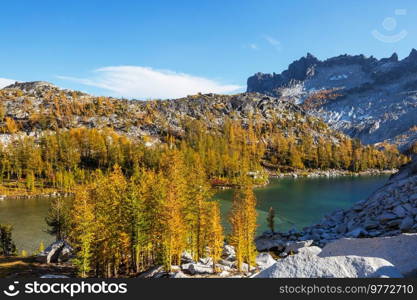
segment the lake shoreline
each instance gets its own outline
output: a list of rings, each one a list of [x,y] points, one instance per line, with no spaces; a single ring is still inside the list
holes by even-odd
[[[334,169],[330,169],[328,170],[298,170],[291,172],[277,172],[267,171],[268,175],[268,178],[265,183],[257,184],[254,185],[255,188],[259,188],[264,187],[270,184],[270,179],[277,178],[319,178],[324,177],[330,178],[352,176],[350,177],[365,176],[370,176],[391,175],[397,173],[397,169],[384,170],[372,169],[364,171],[356,172]],[[54,190],[46,193],[42,191],[38,192],[28,192],[19,194],[11,193],[0,194],[0,201],[8,199],[27,199],[41,197],[68,197],[74,194],[70,192],[62,192],[58,190]],[[216,190],[223,190],[235,188],[239,186],[235,184],[213,184],[213,188]]]
[[[392,175],[398,172],[398,169],[381,170],[377,169],[369,169],[364,171],[356,172],[349,171],[345,170],[330,169],[328,170],[298,170],[291,172],[285,172],[279,173],[275,172],[267,171],[268,175],[268,179],[265,183],[261,184],[255,184],[253,188],[261,188],[266,186],[270,184],[270,179],[281,178],[329,178],[346,177],[371,176],[375,176]],[[224,190],[236,188],[239,186],[235,184],[225,185],[218,184],[220,185],[214,185],[213,188],[220,190]]]
[[[391,175],[397,173],[399,169],[390,169],[386,170],[372,169],[364,170],[366,171],[355,172],[344,170],[332,169],[327,170],[312,170],[310,171],[300,170],[293,172],[270,174],[269,175],[270,178],[280,178],[291,177],[295,178],[300,177],[312,178],[325,177],[337,177],[350,176],[354,177],[359,176],[372,176],[387,175]]]
[[[271,205],[277,210],[277,225],[282,230],[289,230],[295,223],[299,228],[307,226],[319,221],[321,217],[316,217],[317,213],[321,214],[321,210],[329,205],[336,208],[347,207],[346,202],[350,198],[359,200],[364,198],[362,190],[367,191],[374,189],[375,184],[380,187],[385,181],[388,176],[362,176],[344,176],[329,178],[323,176],[318,178],[298,178],[288,177],[282,178],[270,177],[268,186],[255,189],[259,204],[258,211],[259,235],[265,230],[266,212]],[[36,250],[40,242],[49,243],[48,235],[43,233],[45,227],[44,218],[47,214],[49,202],[56,197],[74,197],[66,191],[48,193],[44,193],[27,197],[14,197],[0,202],[0,217],[5,223],[15,225],[15,236],[20,248],[30,252]],[[217,190],[213,198],[220,202],[222,213],[222,223],[227,233],[229,229],[228,220],[233,189]],[[326,191],[336,196],[337,201],[330,201]],[[325,214],[331,211],[325,208]],[[352,190],[354,195],[348,197]],[[310,205],[312,201],[317,204]],[[308,211],[306,216],[303,211]]]

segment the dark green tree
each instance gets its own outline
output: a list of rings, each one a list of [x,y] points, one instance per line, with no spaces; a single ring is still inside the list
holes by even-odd
[[[58,197],[51,200],[49,208],[47,217],[45,219],[46,224],[48,225],[47,233],[56,237],[56,241],[61,240],[66,238],[68,233],[69,227],[69,214],[68,207],[65,202],[65,199],[61,197]]]
[[[267,221],[268,227],[271,231],[273,234],[275,231],[275,210],[271,207],[270,206],[267,217]]]
[[[13,228],[12,225],[0,224],[0,255],[6,256],[10,256],[15,255],[17,250],[15,245],[12,239],[12,232]]]

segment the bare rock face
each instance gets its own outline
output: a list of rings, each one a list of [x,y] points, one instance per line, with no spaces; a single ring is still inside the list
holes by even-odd
[[[371,257],[382,258],[389,262],[400,272],[405,276],[417,276],[417,234],[401,234],[401,235],[390,237],[356,239],[341,239],[333,242],[326,245],[318,255],[320,257],[347,256],[347,255]]]
[[[19,89],[26,92],[33,91],[37,89],[57,89],[59,88],[51,83],[43,81],[33,81],[31,82],[17,82],[6,87],[4,88],[11,89]]]
[[[342,55],[321,61],[310,54],[290,64],[288,69],[279,74],[275,73],[271,74],[257,73],[247,79],[247,91],[262,93],[302,104],[307,111],[321,117],[334,129],[341,130],[350,136],[359,138],[364,143],[377,143],[387,140],[397,143],[404,150],[410,147],[417,138],[416,124],[417,106],[417,52],[414,48],[408,57],[398,61],[398,56],[394,53],[391,57],[380,60],[362,55]]]
[[[269,268],[262,271],[254,277],[257,278],[378,278],[382,277],[397,278],[402,278],[401,273],[389,262],[383,259],[371,257],[346,256],[320,257],[311,253],[300,253],[285,258],[278,261]]]
[[[36,81],[15,83],[0,90],[0,101],[5,115],[19,122],[19,132],[14,134],[0,135],[0,140],[4,142],[12,140],[10,136],[16,137],[19,133],[38,138],[45,133],[53,132],[58,128],[63,129],[80,128],[80,127],[101,129],[111,127],[118,133],[133,138],[147,138],[146,146],[150,146],[160,143],[168,131],[177,137],[182,137],[185,133],[184,122],[199,121],[214,131],[220,131],[225,122],[230,118],[246,124],[255,118],[259,123],[280,121],[293,124],[285,128],[285,133],[290,133],[296,135],[301,132],[310,134],[316,139],[320,137],[332,143],[337,143],[340,139],[340,135],[325,125],[321,119],[308,115],[299,105],[259,93],[243,93],[234,95],[204,94],[193,95],[178,99],[145,101],[120,99],[109,97],[98,97],[77,91],[61,89],[47,82]],[[65,114],[55,114],[56,110],[65,110]],[[83,107],[89,111],[88,117],[84,110],[77,107]],[[266,138],[265,143],[270,144],[271,138]],[[56,102],[59,97],[60,101]]]

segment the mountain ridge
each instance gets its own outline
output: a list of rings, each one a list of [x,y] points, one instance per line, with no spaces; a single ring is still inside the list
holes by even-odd
[[[392,169],[407,160],[405,156],[401,156],[396,148],[388,144],[378,147],[366,147],[337,130],[332,129],[319,118],[308,113],[299,105],[290,101],[258,93],[245,93],[233,95],[200,94],[172,100],[141,101],[92,96],[81,92],[60,89],[53,85],[43,82],[18,83],[0,90],[0,129],[4,132],[0,136],[0,142],[7,146],[21,134],[41,140],[44,135],[79,128],[103,130],[110,128],[118,134],[137,140],[147,146],[172,143],[172,138],[179,142],[205,145],[205,151],[232,141],[239,140],[239,147],[252,149],[257,161],[272,172],[279,170],[284,172],[299,169],[342,169],[356,172],[374,168],[383,169]],[[213,145],[207,148],[208,139]]]

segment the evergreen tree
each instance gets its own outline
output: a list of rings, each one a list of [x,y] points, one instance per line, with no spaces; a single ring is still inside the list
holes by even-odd
[[[47,217],[46,216],[45,221],[48,227],[47,232],[55,237],[57,241],[65,239],[67,236],[69,228],[69,216],[68,207],[65,202],[65,199],[61,197],[55,197],[51,200],[50,204]]]
[[[72,215],[73,230],[71,232],[70,238],[76,250],[76,258],[74,262],[77,267],[78,275],[83,278],[88,276],[93,264],[93,261],[94,233],[96,229],[94,221],[94,216],[93,207],[89,193],[90,193],[89,187],[81,187],[76,190],[75,197],[73,204]]]
[[[12,233],[13,229],[12,225],[2,224],[0,224],[0,255],[6,256],[10,256],[15,255],[17,250],[15,245],[12,239]]]
[[[223,229],[221,223],[221,219],[220,210],[219,206],[217,202],[207,202],[208,210],[207,216],[208,218],[207,226],[208,238],[207,244],[209,251],[209,255],[213,261],[213,269],[216,273],[218,271],[217,264],[221,257],[223,249],[224,240]]]
[[[275,231],[275,211],[271,206],[268,211],[267,220],[268,227],[273,234]]]
[[[163,217],[165,221],[162,239],[164,251],[164,266],[167,271],[171,271],[171,265],[176,265],[180,264],[181,256],[186,247],[187,228],[184,219],[185,221],[186,187],[186,182],[184,176],[185,168],[181,153],[176,150],[168,150],[162,159],[162,169],[166,179],[166,197],[164,201],[163,213]]]
[[[241,270],[242,264],[244,262],[251,266],[255,265],[256,249],[254,242],[256,231],[256,219],[257,215],[256,210],[256,199],[251,185],[247,183],[247,180],[243,180],[244,185],[235,191],[234,195],[230,220],[232,228],[232,232],[230,237],[231,243],[236,248],[236,256],[238,269]]]

